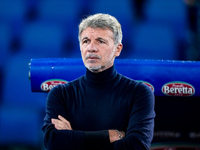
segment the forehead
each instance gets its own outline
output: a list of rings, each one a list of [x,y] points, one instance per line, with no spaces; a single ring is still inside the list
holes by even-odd
[[[87,27],[87,28],[83,30],[81,34],[81,38],[88,37],[89,38],[93,36],[96,37],[102,37],[107,38],[105,37],[109,38],[107,37],[113,38],[113,32],[108,28],[103,29],[101,28],[95,28]]]

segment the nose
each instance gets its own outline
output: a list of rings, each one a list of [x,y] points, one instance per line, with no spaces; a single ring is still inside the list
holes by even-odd
[[[91,42],[87,47],[87,51],[90,52],[97,52],[98,50],[95,45],[95,43]]]

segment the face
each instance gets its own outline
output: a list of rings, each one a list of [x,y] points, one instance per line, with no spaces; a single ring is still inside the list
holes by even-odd
[[[100,72],[105,70],[113,66],[114,61],[115,57],[119,56],[122,49],[122,44],[115,45],[114,43],[113,36],[113,32],[109,29],[94,28],[88,27],[81,33],[81,38],[80,45],[81,53],[84,64],[90,71],[95,72]]]

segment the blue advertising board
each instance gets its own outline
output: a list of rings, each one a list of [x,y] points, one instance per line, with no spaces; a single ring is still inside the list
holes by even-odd
[[[155,96],[200,96],[200,62],[194,61],[184,61],[162,60],[148,60],[126,59],[115,59],[115,67],[118,72],[132,79],[136,80],[141,81],[149,86],[154,92]],[[43,59],[32,59],[30,63],[30,68],[31,88],[33,92],[47,92],[51,89],[58,84],[69,82],[77,78],[85,73],[85,68],[81,59],[57,58],[45,58]]]

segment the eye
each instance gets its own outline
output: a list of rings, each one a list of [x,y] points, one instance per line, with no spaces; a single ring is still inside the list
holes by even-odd
[[[99,37],[95,40],[100,44],[106,44],[108,42],[106,40],[100,37]]]
[[[103,40],[99,40],[99,43],[104,44],[105,42]]]
[[[82,43],[84,44],[88,43],[88,40],[83,40]]]

